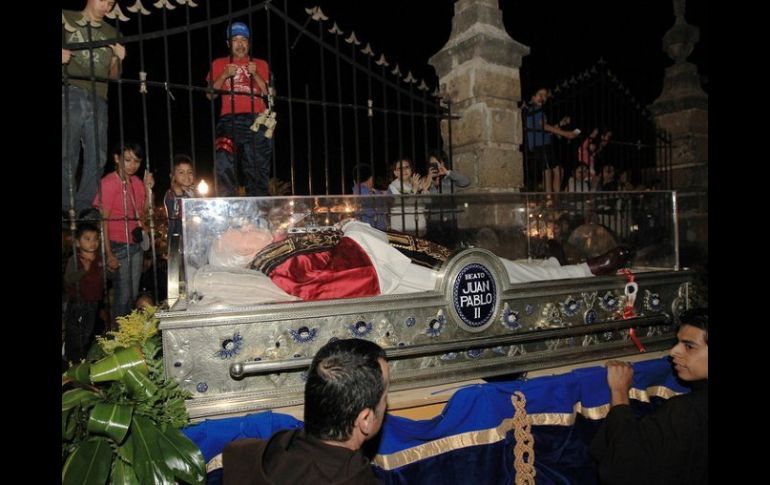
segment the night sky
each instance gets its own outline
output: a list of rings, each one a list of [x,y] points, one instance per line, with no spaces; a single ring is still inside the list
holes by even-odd
[[[573,2],[500,0],[505,29],[512,38],[532,49],[521,65],[522,98],[526,99],[538,85],[552,86],[592,66],[601,57],[643,105],[649,104],[660,94],[665,67],[673,63],[661,49],[662,36],[675,23],[671,1],[611,1]],[[392,68],[397,62],[404,75],[409,69],[418,80],[423,78],[432,90],[437,84],[436,74],[427,62],[449,39],[454,8],[453,0],[417,1],[413,0],[359,1],[321,0],[317,2],[289,0],[289,16],[301,25],[308,18],[303,9],[319,5],[329,18],[324,24],[328,30],[334,20],[347,35],[354,30],[363,47],[368,41],[377,55],[384,53]],[[110,146],[120,140],[119,120],[123,120],[123,137],[144,141],[146,118],[150,159],[161,196],[168,186],[167,167],[172,153],[195,152],[199,174],[211,180],[212,109],[202,92],[193,93],[193,128],[190,121],[188,91],[177,91],[168,117],[166,97],[162,89],[150,89],[145,112],[135,85],[128,84],[118,93],[117,85],[110,88]],[[320,109],[311,112],[309,129],[304,105],[293,106],[295,129],[294,152],[298,178],[307,173],[308,159],[312,159],[311,177],[316,188],[323,182],[322,157],[331,159],[334,184],[338,179],[339,143],[330,143],[326,156],[319,151],[322,121]],[[182,31],[168,38],[168,47],[161,38],[144,42],[144,68],[150,80],[165,81],[165,60],[167,56],[171,83],[188,83],[188,55],[187,34]],[[286,95],[286,41],[282,19],[271,15],[269,43],[265,11],[237,18],[252,25],[253,55],[265,58],[271,57],[280,95]],[[319,46],[309,38],[298,36],[297,26],[289,26],[293,97],[304,97],[304,86],[308,86],[311,99],[321,99]],[[213,50],[209,51],[207,29],[196,29],[191,34],[189,70],[193,84],[202,88],[210,59],[227,54],[222,23],[210,30]],[[700,40],[689,60],[697,65],[708,93],[708,13],[706,1],[687,1],[686,20],[700,28]],[[131,21],[119,23],[122,34],[129,37],[123,75],[128,79],[137,79],[141,61],[139,42],[129,40],[140,31],[136,16],[130,13]],[[276,134],[277,172],[283,181],[289,178],[286,160],[290,158],[288,138],[288,107],[279,105],[279,129]],[[354,161],[349,146],[352,142],[352,123],[330,118],[328,137],[336,137],[342,125],[346,134],[346,173]],[[247,0],[219,0],[208,3],[213,17],[260,3]],[[142,20],[143,33],[163,30],[163,15],[147,0],[144,6],[153,13]],[[166,26],[173,29],[186,26],[186,8],[178,6],[167,14]],[[393,145],[388,152],[374,140],[375,166],[382,167],[396,155]],[[343,100],[352,101],[352,69],[342,66]],[[329,71],[333,64],[326,53],[327,99],[335,98],[337,85]],[[189,11],[191,24],[206,19],[206,0],[198,0],[199,7]],[[415,145],[436,146],[436,134],[432,128],[427,140],[415,138]],[[81,9],[84,0],[63,0],[63,8]],[[369,149],[364,139],[360,148],[362,161],[367,161]],[[367,84],[359,72],[357,83],[360,97]],[[298,183],[298,193],[308,193],[307,183]],[[317,34],[317,22],[310,22],[308,29]],[[135,2],[130,0],[118,2],[123,9]],[[313,155],[307,154],[307,142],[313,146]],[[275,0],[275,5],[282,8],[284,0]],[[349,47],[343,43],[342,52],[349,54]],[[169,144],[168,131],[174,133]],[[339,191],[341,182],[332,191]]]

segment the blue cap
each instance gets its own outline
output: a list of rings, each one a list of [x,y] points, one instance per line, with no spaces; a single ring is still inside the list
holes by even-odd
[[[249,29],[245,23],[241,22],[233,22],[230,26],[228,30],[228,39],[237,36],[242,36],[249,39],[250,35]]]

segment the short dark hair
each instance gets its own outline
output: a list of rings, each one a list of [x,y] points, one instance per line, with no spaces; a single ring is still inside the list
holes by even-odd
[[[318,351],[313,360],[309,371],[305,389],[304,415],[307,434],[321,440],[344,441],[350,437],[356,420],[361,411],[368,408],[375,410],[385,391],[385,385],[379,359],[385,359],[385,352],[378,344],[362,339],[343,339],[329,342]]]
[[[412,165],[411,159],[405,156],[399,156],[391,165],[391,170],[394,171],[399,170],[401,162],[404,161],[408,162],[410,165],[410,169],[414,168]]]
[[[76,240],[80,238],[84,233],[89,232],[95,232],[99,235],[99,230],[95,224],[88,222],[80,223],[76,226],[75,238]]]
[[[369,179],[373,174],[371,166],[367,164],[358,164],[353,167],[352,172],[353,179],[357,182],[361,183]]]
[[[174,157],[173,162],[173,167],[174,169],[178,166],[182,164],[187,164],[192,166],[194,165],[191,156],[190,156],[186,154],[178,154]]]
[[[684,312],[679,318],[680,326],[687,325],[698,328],[704,331],[704,340],[708,345],[708,308],[696,308]]]
[[[427,157],[428,162],[432,156],[433,157],[447,165],[448,161],[448,155],[443,150],[439,149],[433,149],[428,152]]]
[[[122,146],[122,148],[120,144],[115,145],[112,152],[113,155],[117,155],[119,158],[122,157],[123,153],[127,151],[132,151],[136,157],[143,161],[144,155],[143,149],[141,145],[135,142],[125,142]]]

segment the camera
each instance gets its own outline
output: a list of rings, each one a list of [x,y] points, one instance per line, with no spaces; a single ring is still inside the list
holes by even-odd
[[[143,242],[143,231],[141,226],[138,226],[133,229],[131,233],[133,242],[137,244],[139,244]]]
[[[431,170],[439,171],[439,163],[437,162],[431,162],[430,165]]]

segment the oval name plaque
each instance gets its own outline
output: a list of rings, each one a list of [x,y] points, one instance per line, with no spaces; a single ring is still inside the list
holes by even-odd
[[[488,326],[495,312],[497,300],[497,291],[494,278],[490,270],[482,264],[474,263],[465,266],[458,272],[453,285],[452,300],[454,309],[461,321],[460,327],[471,332],[479,332]]]

